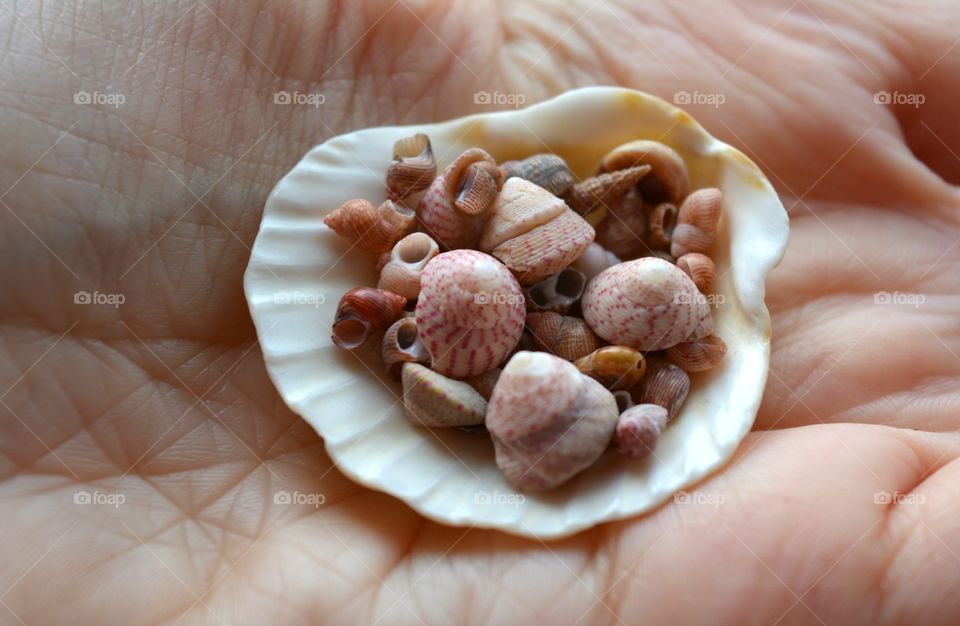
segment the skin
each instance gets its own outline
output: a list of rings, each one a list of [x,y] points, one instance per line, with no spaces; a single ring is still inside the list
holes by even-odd
[[[0,109],[0,241],[0,509],[0,622],[29,624],[400,623],[524,623],[949,624],[960,618],[960,462],[960,329],[958,325],[960,130],[954,120],[960,57],[954,30],[960,11],[955,3],[849,2],[501,3],[312,3],[281,0],[273,2],[60,3],[16,2],[3,7]],[[788,207],[792,224],[788,253],[767,284],[774,329],[771,377],[755,427],[729,465],[694,489],[704,497],[549,543],[434,524],[389,496],[361,488],[334,469],[317,435],[285,407],[268,381],[240,283],[270,187],[314,144],[359,127],[439,120],[490,109],[473,104],[475,90],[523,93],[528,103],[589,84],[625,84],[670,99],[676,91],[724,94],[724,104],[686,107],[710,132],[740,148],[763,168]],[[272,103],[279,90],[325,93],[323,108]],[[276,490],[325,494],[324,507],[273,504]],[[924,95],[923,106],[884,106],[873,101],[877,90]],[[74,292],[124,293],[123,306],[73,304]],[[125,495],[121,506],[73,504],[77,490]],[[78,91],[126,94],[122,106],[74,104]],[[874,304],[879,290],[924,295],[921,306]],[[900,493],[897,503],[875,504],[877,492]]]

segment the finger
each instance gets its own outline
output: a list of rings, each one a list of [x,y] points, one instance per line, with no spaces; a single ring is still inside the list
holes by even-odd
[[[311,572],[308,564],[322,562],[356,572],[350,589],[323,584],[327,571],[290,580],[272,574],[279,565],[265,554],[248,567],[265,569],[264,597],[282,594],[293,610],[306,615],[324,614],[335,607],[346,622],[356,619],[442,623],[467,615],[482,615],[499,622],[532,621],[574,623],[795,623],[866,623],[910,621],[929,615],[954,615],[960,613],[960,600],[947,591],[955,584],[960,541],[957,531],[957,503],[950,489],[960,445],[956,435],[914,433],[873,426],[821,426],[750,435],[727,470],[678,495],[672,503],[646,517],[608,524],[565,540],[544,542],[513,537],[491,531],[475,531],[417,522],[404,512],[385,520],[377,495],[347,500],[296,523],[296,532],[272,536],[273,547]]]

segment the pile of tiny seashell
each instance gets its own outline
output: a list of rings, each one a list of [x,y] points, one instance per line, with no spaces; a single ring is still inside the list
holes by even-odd
[[[716,334],[708,295],[714,286],[715,267],[710,255],[721,211],[721,191],[713,187],[691,191],[685,162],[671,147],[654,141],[634,141],[615,148],[601,160],[596,176],[577,182],[562,158],[538,153],[523,160],[498,163],[481,148],[467,149],[439,175],[429,137],[420,134],[397,141],[386,177],[387,200],[378,206],[364,199],[349,200],[323,220],[335,232],[378,256],[379,285],[352,289],[340,299],[333,326],[333,343],[347,351],[378,347],[388,374],[402,381],[405,416],[415,424],[427,427],[456,427],[490,433],[498,465],[511,484],[527,492],[554,488],[590,466],[611,447],[629,460],[650,456],[663,429],[680,411],[690,389],[689,373],[711,369],[723,358],[727,347]]]

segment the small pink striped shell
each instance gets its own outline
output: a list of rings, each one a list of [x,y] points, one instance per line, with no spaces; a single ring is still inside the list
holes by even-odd
[[[643,352],[664,349],[701,336],[712,334],[713,324],[710,306],[689,277],[672,263],[655,257],[646,257],[614,266],[601,273],[588,284],[582,299],[583,317],[598,335],[613,344],[629,346]]]
[[[461,378],[478,375],[500,365],[515,348],[523,331],[525,316],[525,299],[517,281],[505,266],[491,256],[474,250],[456,250],[435,256],[426,266],[421,275],[421,290],[416,309],[419,336],[431,356],[433,369],[446,376]]]
[[[482,149],[472,148],[465,151],[445,169],[441,175],[434,179],[418,204],[417,214],[422,230],[435,239],[444,250],[475,247],[486,221],[486,214],[503,182],[503,175],[490,155]],[[457,207],[463,198],[469,200],[469,212]],[[463,186],[469,185],[469,190]]]
[[[494,388],[487,410],[486,424],[494,443],[497,464],[511,484],[522,490],[539,491],[552,488],[568,480],[591,465],[601,456],[611,440],[619,412],[615,397],[598,382],[580,373],[574,365],[558,357],[542,352],[520,351],[514,355],[504,368]]]

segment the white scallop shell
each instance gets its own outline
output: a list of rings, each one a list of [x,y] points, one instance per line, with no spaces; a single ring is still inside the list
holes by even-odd
[[[520,535],[555,539],[603,522],[646,512],[725,464],[753,423],[767,377],[771,326],[764,300],[764,279],[784,253],[788,232],[788,218],[770,183],[744,154],[713,138],[686,113],[655,97],[621,88],[590,88],[570,92],[526,109],[477,115],[437,124],[375,128],[338,136],[313,149],[270,193],[245,278],[245,290],[269,373],[285,402],[323,436],[327,450],[341,471],[360,483],[396,496],[424,515],[447,524],[494,528]],[[726,299],[715,313],[717,332],[730,348],[721,366],[694,377],[690,395],[680,414],[665,430],[653,458],[635,463],[607,453],[597,464],[554,491],[517,497],[496,466],[492,444],[484,433],[417,428],[404,418],[399,385],[383,376],[382,364],[336,349],[330,341],[330,326],[339,297],[350,288],[377,283],[374,255],[351,246],[323,225],[323,215],[351,197],[364,197],[376,203],[385,199],[384,178],[396,139],[420,132],[429,134],[441,169],[468,147],[481,146],[499,161],[521,158],[548,149],[562,156],[580,179],[593,174],[602,156],[615,146],[640,137],[660,140],[677,150],[688,163],[693,189],[715,185],[723,190],[725,206],[714,251],[718,278],[715,291]]]

